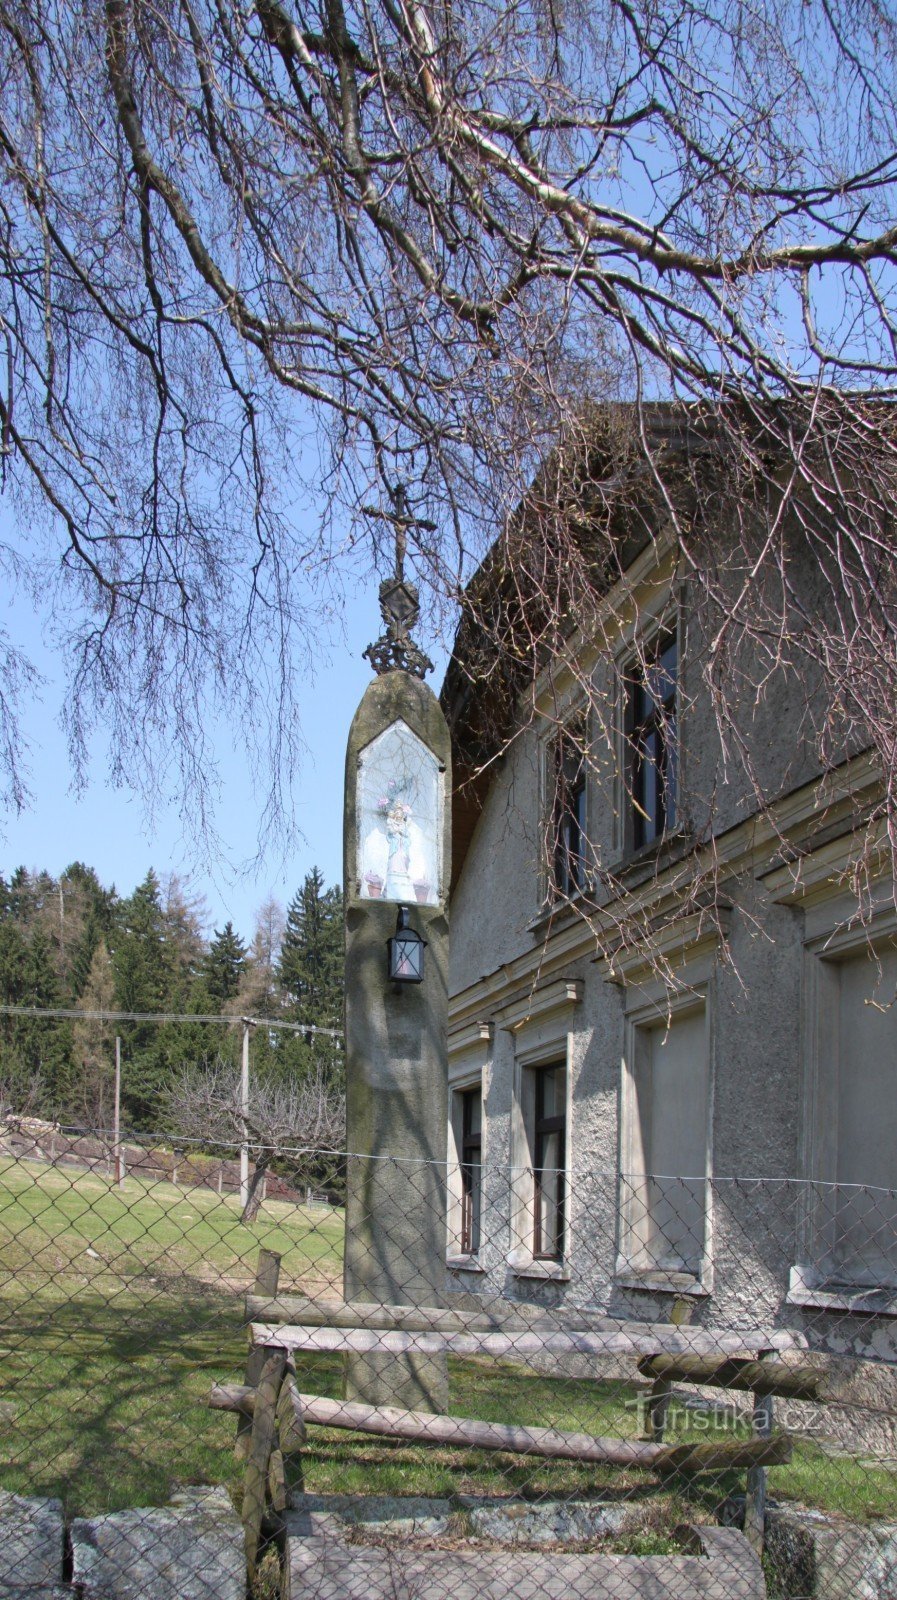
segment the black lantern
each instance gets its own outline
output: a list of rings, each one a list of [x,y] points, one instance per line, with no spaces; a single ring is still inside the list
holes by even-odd
[[[427,943],[409,923],[409,908],[404,905],[399,905],[395,934],[387,940],[388,978],[396,983],[422,983],[424,974],[424,951]]]

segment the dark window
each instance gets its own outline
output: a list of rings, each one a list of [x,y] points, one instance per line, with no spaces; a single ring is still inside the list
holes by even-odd
[[[676,698],[678,650],[676,635],[665,635],[659,640],[646,660],[635,665],[629,675],[626,724],[632,848],[637,849],[657,839],[676,824],[677,787]]]
[[[460,1248],[462,1254],[474,1255],[479,1251],[481,1220],[482,1099],[481,1089],[477,1087],[461,1092],[462,1118],[461,1153],[461,1231]]]
[[[581,740],[568,733],[562,733],[553,744],[554,805],[552,821],[553,843],[553,885],[563,895],[570,895],[585,888],[586,840],[586,764]]]
[[[560,1260],[564,1252],[565,1212],[566,1110],[566,1070],[564,1064],[540,1069],[536,1072],[534,1146],[534,1225],[533,1258]]]

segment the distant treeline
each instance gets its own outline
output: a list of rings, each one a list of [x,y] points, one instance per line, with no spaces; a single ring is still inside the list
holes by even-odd
[[[8,879],[0,873],[0,1002],[6,1005],[106,1011],[264,1016],[321,1027],[341,1027],[343,995],[342,893],[337,887],[326,888],[317,867],[308,874],[286,910],[272,898],[260,908],[248,948],[230,923],[206,937],[204,907],[176,874],[160,877],[152,869],[128,897],[103,886],[94,869],[76,862],[59,876],[18,868]],[[240,1027],[205,1023],[124,1023],[0,1016],[0,1112],[9,1108],[81,1126],[108,1127],[111,1123],[115,1034],[122,1038],[122,1121],[127,1128],[162,1131],[169,1125],[168,1086],[182,1070],[238,1059]],[[258,1028],[252,1038],[252,1074],[269,1078],[301,1076],[320,1065],[337,1080],[342,1074],[340,1045],[325,1038]]]

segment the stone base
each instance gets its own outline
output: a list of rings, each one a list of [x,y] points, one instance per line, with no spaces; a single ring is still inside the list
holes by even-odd
[[[762,1568],[742,1535],[734,1529],[704,1528],[689,1530],[697,1554],[665,1557],[646,1557],[472,1549],[432,1550],[348,1543],[336,1517],[304,1508],[286,1515],[286,1553],[282,1577],[282,1600],[307,1600],[311,1596],[326,1596],[328,1600],[506,1600],[526,1596],[533,1600],[606,1600],[658,1600],[658,1596],[675,1595],[676,1600],[767,1600]]]
[[[510,1547],[518,1545],[576,1543],[611,1537],[620,1533],[625,1522],[632,1518],[632,1507],[623,1501],[537,1501],[512,1500],[501,1502],[465,1498],[464,1502],[473,1536]]]
[[[49,1585],[40,1585],[36,1587],[29,1585],[24,1587],[7,1584],[0,1575],[0,1600],[74,1600],[75,1592],[69,1585],[61,1583]]]
[[[53,1499],[23,1497],[0,1490],[0,1600],[21,1600],[66,1593],[62,1586],[64,1547],[64,1528],[61,1502]]]
[[[764,1550],[769,1570],[774,1574],[781,1600],[897,1600],[897,1525],[886,1523],[861,1524],[803,1507],[772,1501],[767,1504]],[[744,1519],[744,1496],[732,1496],[723,1509],[723,1521],[737,1527]]]
[[[74,1581],[82,1600],[246,1600],[246,1570],[243,1530],[226,1491],[220,1488],[196,1488],[174,1495],[171,1506],[131,1509],[92,1518],[75,1519],[71,1527]]]
[[[296,1537],[329,1531],[335,1538],[345,1540],[348,1534],[357,1529],[391,1538],[438,1538],[448,1533],[455,1508],[450,1500],[436,1497],[416,1496],[315,1494],[296,1493],[292,1500],[292,1529]]]

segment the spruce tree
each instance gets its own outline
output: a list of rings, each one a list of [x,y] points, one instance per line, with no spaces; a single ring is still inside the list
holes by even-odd
[[[65,986],[70,1000],[76,1003],[88,981],[95,952],[101,943],[109,944],[115,924],[118,898],[114,888],[108,890],[103,887],[94,869],[77,860],[66,868],[60,879],[65,905],[67,959],[64,970]]]
[[[40,1103],[36,1109],[44,1115],[65,1115],[72,1043],[70,1025],[62,1019],[23,1016],[4,1019],[3,1046],[0,1056],[0,1073],[8,1082],[22,1087],[39,1081],[41,1085]],[[31,937],[12,921],[5,920],[0,927],[0,996],[3,1002],[42,1009],[58,1007],[60,999],[49,940],[40,928],[31,930]]]
[[[246,965],[247,949],[233,928],[229,919],[221,931],[216,930],[203,963],[202,980],[211,999],[222,1004],[236,996],[240,985],[240,979]]]
[[[169,964],[158,879],[152,868],[130,897],[120,903],[119,920],[112,951],[116,1008],[126,1012],[148,1013],[165,1011],[168,1001]],[[121,1029],[124,1056],[122,1098],[124,1115],[134,1128],[151,1132],[161,1124],[163,1102],[171,1072],[161,1026],[154,1022],[126,1022]]]
[[[339,1027],[342,1014],[343,980],[343,923],[341,891],[336,887],[325,890],[323,874],[314,866],[290,903],[282,946],[279,968],[280,981],[291,1012],[299,1020],[321,1027]]]

